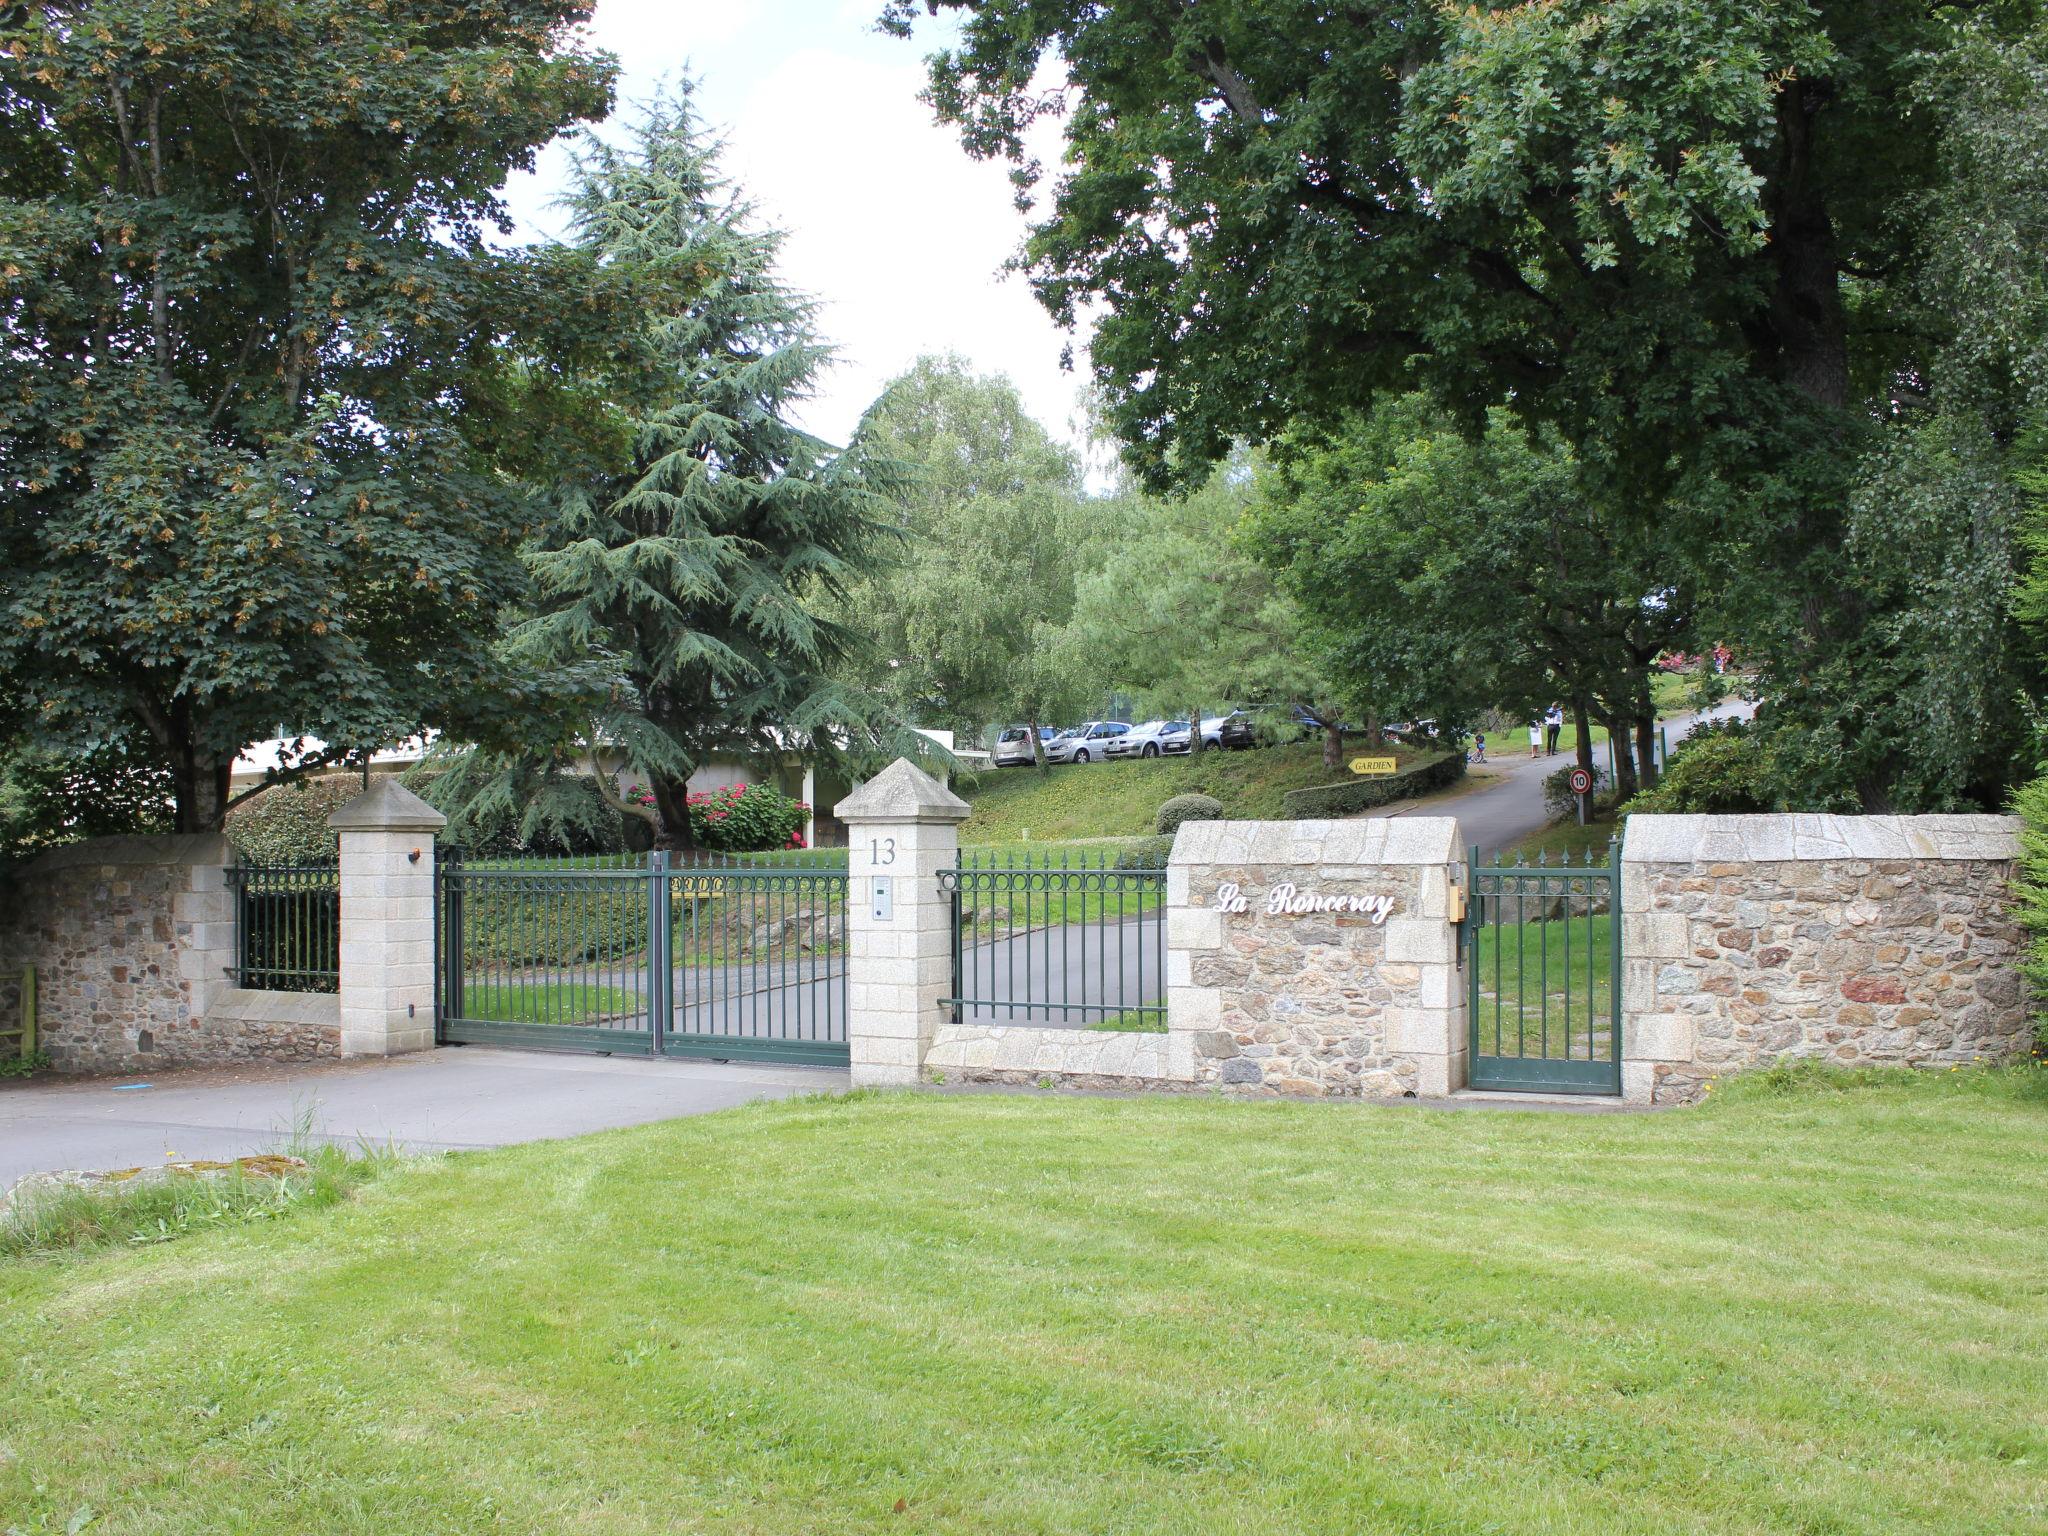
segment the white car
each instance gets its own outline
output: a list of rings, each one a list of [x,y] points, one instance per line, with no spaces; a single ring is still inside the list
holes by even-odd
[[[1131,730],[1127,724],[1111,721],[1093,721],[1064,732],[1045,745],[1045,755],[1048,762],[1083,764],[1107,758],[1109,742]]]
[[[1133,727],[1122,735],[1110,738],[1105,753],[1112,758],[1138,757],[1151,758],[1167,754],[1183,754],[1189,752],[1191,738],[1189,724],[1184,720],[1153,720]]]

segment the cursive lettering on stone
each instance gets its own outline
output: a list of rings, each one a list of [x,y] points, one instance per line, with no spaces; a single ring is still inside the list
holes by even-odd
[[[1273,887],[1266,900],[1264,912],[1273,916],[1295,916],[1330,913],[1362,914],[1375,926],[1383,924],[1393,909],[1395,897],[1385,894],[1333,894],[1300,890],[1293,882],[1282,882]],[[1226,913],[1243,913],[1249,910],[1249,901],[1237,883],[1225,882],[1219,885],[1216,897],[1216,910]]]

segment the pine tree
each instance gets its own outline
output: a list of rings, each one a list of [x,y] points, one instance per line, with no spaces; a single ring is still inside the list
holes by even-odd
[[[532,607],[508,633],[507,659],[561,701],[550,719],[514,718],[522,738],[471,758],[446,781],[443,802],[480,809],[528,796],[540,821],[551,813],[544,782],[593,745],[621,753],[655,799],[653,810],[618,802],[616,809],[652,819],[665,846],[688,842],[688,775],[710,753],[772,762],[790,750],[863,764],[886,752],[919,750],[918,741],[842,680],[852,635],[820,611],[879,556],[896,472],[862,445],[840,452],[792,422],[832,355],[816,336],[814,306],[775,275],[780,234],[760,227],[751,204],[719,173],[717,145],[696,121],[687,90],[646,110],[626,146],[588,145],[570,199],[573,257],[632,286],[648,308],[644,327],[577,384],[592,420],[551,467],[553,513],[530,553]]]

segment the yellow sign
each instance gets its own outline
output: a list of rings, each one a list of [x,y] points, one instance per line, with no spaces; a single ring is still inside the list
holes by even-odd
[[[1355,775],[1366,776],[1391,775],[1397,771],[1398,763],[1397,758],[1392,756],[1360,756],[1350,760],[1349,769]]]

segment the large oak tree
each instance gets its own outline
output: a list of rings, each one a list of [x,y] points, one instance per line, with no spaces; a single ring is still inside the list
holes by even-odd
[[[613,66],[581,41],[582,0],[46,0],[0,10],[0,661],[17,727],[59,755],[168,768],[181,831],[217,830],[229,800],[229,767],[244,745],[284,728],[349,751],[460,720],[462,698],[485,667],[500,605],[521,589],[516,544],[529,519],[526,492],[497,468],[507,335],[546,332],[573,298],[580,327],[604,311],[603,286],[552,291],[485,240],[506,218],[496,189],[558,131],[608,110]]]

